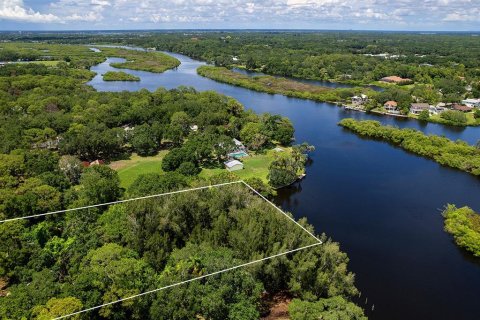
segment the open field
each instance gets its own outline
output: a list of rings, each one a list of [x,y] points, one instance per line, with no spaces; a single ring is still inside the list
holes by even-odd
[[[129,159],[116,161],[111,163],[110,167],[118,172],[120,179],[122,188],[128,188],[135,180],[139,176],[142,174],[153,173],[158,173],[163,172],[161,165],[162,160],[169,151],[165,150],[164,151],[160,151],[157,155],[149,157],[143,157],[133,154]]]
[[[109,166],[118,172],[121,181],[121,185],[123,188],[127,188],[134,182],[136,178],[142,174],[151,173],[159,173],[163,172],[161,165],[163,159],[168,152],[168,150],[163,150],[158,155],[147,157],[142,157],[135,154],[130,157],[130,159],[112,162]],[[270,163],[273,161],[276,151],[270,150],[263,154],[253,154],[240,160],[244,163],[244,168],[245,169],[233,172],[239,179],[244,180],[250,178],[257,177],[261,179],[267,184],[268,180],[267,177]],[[199,176],[203,178],[208,178],[220,173],[227,171],[223,168],[203,168]],[[289,148],[283,148],[288,153],[291,149]]]

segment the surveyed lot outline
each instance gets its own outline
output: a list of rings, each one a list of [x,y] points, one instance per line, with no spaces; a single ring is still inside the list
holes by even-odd
[[[320,239],[277,206],[265,197],[243,180],[212,185],[186,189],[164,193],[116,201],[68,209],[49,212],[41,214],[27,216],[0,220],[0,223],[5,223],[13,221],[30,219],[64,213],[78,211],[86,209],[108,206],[146,199],[157,198],[177,194],[215,188],[219,188],[230,185],[242,184],[273,207],[287,218],[294,223],[315,240],[315,243],[298,248],[293,249],[280,253],[227,268],[190,279],[165,286],[127,297],[103,304],[58,317],[53,320],[64,319],[77,315],[89,312],[100,308],[130,300],[157,292],[172,288],[195,281],[210,277],[231,271],[269,260],[286,255],[304,250],[318,246],[323,243]]]

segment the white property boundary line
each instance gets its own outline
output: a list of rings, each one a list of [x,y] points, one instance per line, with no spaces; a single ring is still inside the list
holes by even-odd
[[[215,187],[218,187],[235,184],[241,183],[244,181],[234,181],[236,182],[231,182],[219,184],[200,187],[187,189],[176,191],[159,194],[151,195],[142,197],[134,198],[127,199],[104,203],[80,207],[55,211],[34,215],[19,217],[2,220],[0,220],[0,223],[10,222],[12,221],[30,219],[34,218],[47,216],[55,214],[64,213],[99,207],[117,204],[129,202],[139,200],[152,198],[176,194],[183,193],[191,191],[207,189]]]
[[[107,306],[146,295],[157,292],[184,284],[216,275],[244,267],[258,263],[278,257],[310,248],[323,244],[320,242],[318,242],[313,244],[281,253],[260,259],[242,264],[232,267],[218,271],[194,278],[166,286],[145,292],[125,298],[86,309],[73,313],[55,318],[53,320],[62,319],[83,313],[91,311]]]
[[[282,256],[300,251],[321,245],[323,242],[311,232],[286,213],[272,202],[265,197],[243,180],[213,185],[187,189],[159,194],[135,198],[120,200],[111,202],[68,209],[49,212],[41,214],[27,216],[1,220],[0,223],[4,223],[18,220],[33,219],[31,218],[43,217],[55,214],[64,213],[105,206],[129,202],[139,200],[153,198],[182,193],[219,187],[236,184],[242,184],[252,191],[294,223],[304,231],[314,238],[316,242],[313,244],[294,249],[289,250],[285,252],[266,257],[214,272],[201,276],[155,289],[100,305],[89,308],[55,318],[54,320],[61,319],[84,313],[129,300],[146,295],[182,285],[188,283],[198,280],[217,275],[234,270]]]

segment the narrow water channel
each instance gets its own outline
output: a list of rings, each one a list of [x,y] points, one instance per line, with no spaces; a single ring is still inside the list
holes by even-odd
[[[119,60],[112,58],[92,68],[98,75],[89,84],[101,91],[139,90],[143,88],[154,90],[161,86],[169,89],[181,86],[191,86],[200,91],[213,90],[233,97],[257,113],[269,112],[289,117],[295,126],[297,142],[307,141],[316,147],[305,180],[281,191],[275,201],[298,218],[306,216],[318,232],[324,232],[338,242],[351,259],[349,267],[356,275],[356,283],[362,294],[360,300],[370,319],[479,319],[478,304],[480,293],[480,259],[475,259],[456,247],[450,236],[443,231],[443,221],[439,211],[448,203],[468,206],[480,211],[480,179],[459,171],[443,167],[432,161],[413,155],[384,143],[360,138],[336,125],[342,118],[373,119],[401,127],[412,127],[429,134],[444,135],[451,139],[462,139],[473,145],[480,137],[480,128],[458,128],[432,124],[422,124],[418,121],[347,111],[330,104],[256,92],[206,79],[196,74],[196,69],[205,63],[177,54],[170,54],[181,61],[179,68],[160,74],[129,70],[122,70],[140,77],[141,82],[104,82],[100,75],[114,69],[108,64]]]

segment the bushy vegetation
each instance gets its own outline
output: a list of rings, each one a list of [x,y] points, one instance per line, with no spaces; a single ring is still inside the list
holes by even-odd
[[[476,257],[480,257],[480,215],[476,213],[469,207],[458,208],[453,205],[447,205],[443,213],[445,220],[445,231],[453,235],[456,244],[470,252]]]
[[[125,59],[125,62],[113,63],[112,66],[119,68],[125,68],[160,73],[178,66],[181,63],[175,58],[160,52],[147,52],[138,50],[129,50],[117,47],[100,47],[100,52],[95,52],[85,45],[72,45],[29,42],[6,42],[0,44],[0,61],[15,62],[35,62],[62,61],[69,65],[69,67],[80,69],[86,69],[102,62],[108,57],[117,57]]]
[[[260,151],[278,144],[290,145],[294,131],[289,119],[267,114],[259,115],[244,111],[243,106],[233,99],[211,92],[198,93],[193,88],[115,93],[98,93],[83,83],[92,76],[84,67],[66,63],[48,67],[40,64],[8,65],[0,70],[0,220],[95,204],[232,180],[237,178],[227,172],[204,179],[196,177],[202,166],[220,167],[233,146],[233,138],[244,139],[247,147]],[[49,319],[277,253],[309,244],[315,240],[242,185],[221,188],[54,215],[43,218],[0,223],[0,319]],[[312,302],[337,297],[348,301],[359,292],[354,286],[354,277],[347,269],[348,258],[337,245],[322,235],[323,245],[256,265],[119,304],[111,305],[76,318],[135,319],[257,319],[265,313],[262,297],[263,292],[289,291],[296,298]],[[122,188],[116,171],[103,164],[89,163],[94,160],[126,159],[134,152],[143,155],[156,154],[160,149],[165,155],[162,165],[167,173],[158,172],[141,175],[126,189]],[[259,179],[250,179],[251,183],[264,194],[272,193],[271,188]],[[301,224],[313,231],[304,219]]]
[[[292,97],[322,101],[336,102],[345,100],[353,95],[357,92],[370,91],[363,88],[349,89],[333,89],[315,85],[307,84],[297,81],[284,78],[269,76],[256,76],[252,77],[235,72],[223,67],[203,66],[197,69],[198,74],[217,81],[239,86],[253,90],[273,94],[281,94]]]
[[[60,315],[199,276],[290,249],[314,243],[315,240],[242,185],[238,185],[116,205],[96,210],[81,211],[40,220],[8,222],[0,225],[1,276],[8,278],[8,296],[0,298],[0,317],[14,319],[24,317],[42,319],[40,315],[49,314]],[[297,298],[314,302],[320,299],[336,298],[333,308],[341,308],[357,291],[353,285],[353,274],[346,272],[347,256],[339,251],[338,245],[322,236],[323,245],[250,267],[231,272],[133,300],[126,304],[111,305],[89,313],[84,318],[129,319],[133,318],[152,319],[188,319],[198,317],[213,319],[258,319],[263,310],[261,293],[288,290]],[[82,175],[78,187],[79,193],[70,207],[95,201],[112,201],[120,197],[117,174],[107,167],[98,166],[87,169]],[[187,186],[184,177],[174,173],[165,175],[153,174],[142,176],[127,190],[126,197],[170,191]],[[312,227],[303,220],[299,222],[311,231]]]
[[[129,74],[124,72],[120,72],[108,71],[103,76],[103,80],[106,81],[140,81],[140,78],[134,75]]]
[[[378,121],[359,121],[352,119],[343,119],[339,125],[362,136],[383,140],[400,147],[410,152],[432,159],[441,164],[467,172],[480,177],[480,150],[462,141],[452,141],[444,137],[433,135],[426,135],[419,131],[412,129],[401,129],[390,126],[382,126]]]

